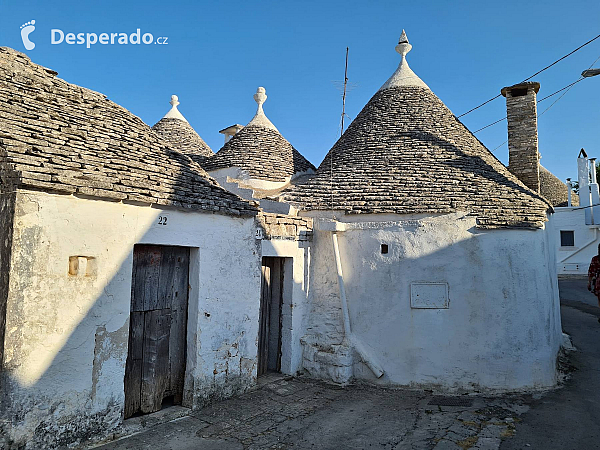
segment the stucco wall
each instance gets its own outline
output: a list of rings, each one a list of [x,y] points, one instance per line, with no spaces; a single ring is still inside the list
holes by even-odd
[[[127,350],[131,289],[133,244],[138,243],[191,246],[187,361],[184,400],[186,406],[197,406],[209,399],[243,390],[255,381],[260,283],[260,246],[255,239],[256,227],[254,219],[178,211],[161,211],[154,208],[25,191],[20,191],[17,196],[7,315],[6,352],[4,365],[11,404],[9,420],[13,427],[5,439],[20,442],[29,439],[28,448],[70,443],[115,426],[121,421],[124,401],[123,381]],[[88,276],[68,275],[69,256],[86,256],[90,259]],[[158,217],[167,215],[167,225],[159,225]]]
[[[552,225],[555,232],[553,244],[556,249],[556,261],[558,273],[568,275],[587,275],[589,264],[593,256],[598,255],[598,244],[600,244],[600,233],[598,233],[598,225],[594,226],[589,226],[585,224],[585,209],[565,207],[563,208],[555,208],[555,213],[553,217]],[[574,231],[574,247],[561,247],[560,230]]]
[[[354,376],[385,384],[434,387],[446,389],[513,389],[554,385],[556,379],[555,366],[561,335],[557,283],[547,230],[480,230],[475,227],[475,219],[459,214],[428,218],[399,216],[340,216],[339,221],[354,222],[338,235],[352,330],[385,371],[384,376],[377,381],[368,368],[355,357]],[[322,350],[341,343],[343,330],[336,270],[330,231],[320,231],[316,223],[312,253],[312,308],[307,332]],[[411,285],[414,281],[448,283],[449,309],[411,309]],[[381,254],[381,243],[388,244],[389,254]]]

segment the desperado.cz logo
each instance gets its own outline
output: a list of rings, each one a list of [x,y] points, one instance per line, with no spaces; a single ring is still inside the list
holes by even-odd
[[[70,32],[65,34],[61,29],[51,29],[51,44],[56,45],[63,43],[70,44],[85,44],[87,48],[98,43],[102,45],[113,45],[117,44],[122,45],[132,44],[133,45],[142,43],[147,45],[155,43],[155,44],[168,45],[168,37],[159,37],[155,39],[152,33],[147,33],[141,34],[140,27],[134,32],[130,34],[121,32],[101,33],[99,35],[95,33],[74,33]]]
[[[50,41],[52,45],[66,44],[71,45],[85,45],[89,49],[93,45],[97,44],[104,45],[136,45],[143,44],[147,45],[151,44],[168,45],[168,37],[159,37],[155,38],[153,34],[148,32],[142,34],[141,29],[137,28],[135,32],[131,33],[120,32],[102,33],[98,34],[94,33],[80,32],[76,33],[70,32],[65,33],[62,29],[51,29],[50,34]],[[30,36],[35,29],[35,19],[20,26],[23,44],[26,50],[33,50],[35,47],[35,43],[31,41]]]
[[[30,34],[35,30],[35,20],[31,20],[30,22],[27,22],[20,27],[21,31],[21,36],[24,47],[28,50],[32,50],[35,48],[35,44],[29,38]]]

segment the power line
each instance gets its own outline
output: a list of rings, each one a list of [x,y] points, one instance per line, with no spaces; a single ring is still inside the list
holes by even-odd
[[[540,117],[559,101],[575,84],[584,79],[585,78],[580,78],[580,79],[557,92],[555,94],[565,89],[567,90],[561,95],[551,104],[539,115]],[[545,100],[545,99],[550,97],[551,96],[547,96],[547,97],[539,101]],[[552,94],[550,95],[555,95],[553,94]]]
[[[556,103],[561,98],[576,84],[585,79],[585,78],[581,77],[581,78],[570,84],[537,101],[539,103],[561,92],[567,90],[562,95],[545,110],[540,115],[540,116]],[[473,134],[477,133],[482,130],[492,126],[503,121],[507,119],[507,116],[502,118],[483,127],[473,132]]]
[[[560,96],[549,106],[539,115],[540,117],[559,101],[573,86],[584,79],[582,76],[581,78],[574,82],[545,97],[537,101],[537,104],[549,98],[562,91],[566,91]],[[508,142],[506,139],[504,142],[493,149],[492,152],[493,152]],[[594,66],[597,61],[600,60],[600,56],[594,60],[588,69]],[[494,124],[499,122],[505,119],[502,119],[494,123]],[[493,124],[491,124],[481,129],[489,127]],[[475,132],[479,131],[482,129]]]
[[[580,79],[560,90],[540,100],[538,103],[552,96],[561,91],[566,89],[566,91],[560,96],[549,106],[540,114],[540,116],[544,114],[546,112],[553,106],[577,83],[583,80],[584,78],[585,77],[581,77]],[[600,60],[600,56],[589,66],[588,70],[594,66],[597,61]]]
[[[509,141],[507,140],[505,140],[505,141],[496,147],[491,151],[492,153],[501,147]]]
[[[559,62],[565,59],[587,45],[599,38],[600,38],[600,34],[595,37],[591,39],[575,49],[542,69],[522,81],[525,82],[536,76],[546,70],[553,66]],[[481,104],[458,116],[458,118],[462,117],[474,111],[496,99],[502,95],[500,93],[486,101]]]
[[[503,121],[507,119],[506,115],[505,117],[502,118],[481,128],[473,132],[473,134],[475,134],[485,129]]]
[[[570,84],[547,96],[537,101],[537,103],[539,103],[553,96],[566,89],[567,89],[567,91],[576,84],[583,80],[585,78],[583,77],[582,77]],[[558,98],[560,98],[563,96],[561,95],[562,96]]]

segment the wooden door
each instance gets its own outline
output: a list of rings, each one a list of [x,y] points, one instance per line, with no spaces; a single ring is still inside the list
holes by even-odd
[[[258,357],[257,374],[259,376],[267,372],[268,358],[269,331],[272,290],[271,273],[272,264],[271,259],[265,257],[261,268],[262,272],[261,293],[259,325]]]
[[[146,245],[136,245],[134,249],[129,344],[125,375],[125,419],[138,412],[148,413],[160,410],[164,399],[171,396],[175,405],[182,401],[186,353],[186,340],[189,270],[189,248]]]
[[[269,371],[280,371],[281,367],[281,319],[283,284],[283,266],[284,259],[275,257],[264,257],[262,265],[261,300],[260,306],[259,327],[258,358],[257,375],[259,376]]]

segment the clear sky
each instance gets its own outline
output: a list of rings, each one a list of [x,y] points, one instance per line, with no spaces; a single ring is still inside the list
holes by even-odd
[[[343,79],[345,48],[350,47],[349,78],[353,87],[347,96],[347,113],[352,119],[393,72],[400,59],[394,48],[404,27],[414,49],[407,57],[412,68],[457,116],[497,94],[502,87],[519,82],[600,33],[600,1],[411,1],[244,1],[108,0],[96,1],[0,0],[0,44],[25,52],[35,62],[58,71],[61,78],[103,93],[152,125],[168,111],[170,94],[179,95],[181,112],[215,152],[221,147],[224,138],[217,131],[234,123],[247,124],[257,108],[252,96],[258,86],[265,86],[268,97],[264,111],[284,136],[317,166],[339,135],[341,94],[336,82]],[[562,179],[576,176],[576,155],[584,146],[590,156],[600,156],[600,75],[580,82],[538,120],[542,164]],[[571,83],[600,56],[600,38],[533,79],[542,83],[538,99]],[[167,44],[90,44],[51,44],[51,29],[59,29],[65,33],[133,33],[138,29],[155,37],[168,37]],[[502,97],[461,119],[473,131],[505,116],[505,103]],[[491,151],[506,140],[506,121],[475,134]],[[29,36],[36,48],[26,51],[21,40],[21,25],[35,19],[35,29]],[[506,143],[493,152],[506,164],[508,152]],[[559,96],[538,104],[540,113]]]

